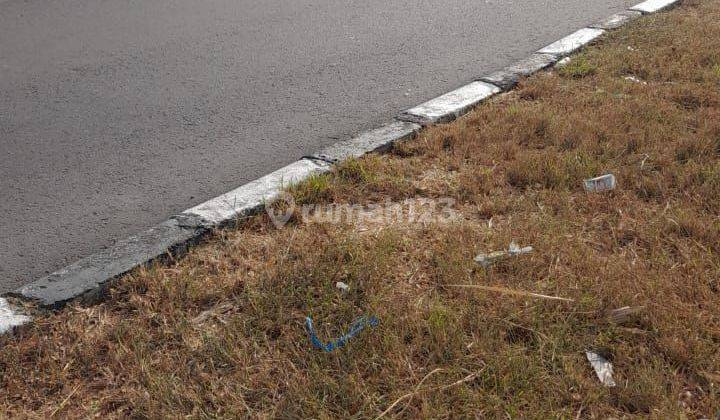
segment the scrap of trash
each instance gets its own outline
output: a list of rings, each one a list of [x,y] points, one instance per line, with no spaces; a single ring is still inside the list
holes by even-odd
[[[612,174],[607,174],[595,178],[584,180],[585,191],[590,192],[596,193],[613,190],[616,188],[616,177]]]
[[[350,286],[343,282],[338,281],[337,283],[336,281],[336,288],[342,291],[343,292],[347,292],[350,290]]]
[[[615,387],[616,384],[612,376],[613,374],[613,366],[607,359],[600,355],[594,352],[590,351],[586,351],[586,356],[591,365],[595,371],[598,378],[602,384],[608,387]]]
[[[514,242],[511,242],[507,251],[498,251],[492,252],[488,254],[480,254],[476,256],[474,260],[481,265],[486,268],[498,261],[506,259],[515,256],[529,253],[533,251],[533,247],[529,246],[521,248]]]
[[[588,350],[584,353],[594,370],[595,368],[595,373],[602,384],[609,388],[611,388],[617,385],[614,380],[612,376],[613,373],[612,368],[612,364],[605,358],[594,352]]]
[[[351,324],[349,331],[344,335],[336,340],[325,344],[318,338],[314,328],[312,319],[309,317],[306,318],[306,328],[310,336],[313,346],[326,352],[331,352],[346,345],[349,340],[358,334],[367,327],[374,327],[378,325],[379,321],[375,316],[367,317],[361,317]]]
[[[594,352],[590,351],[586,351],[586,356],[591,365],[595,371],[597,376],[601,383],[607,387],[615,387],[616,384],[612,376],[613,374],[613,367],[611,363],[606,359],[602,356]]]
[[[625,75],[624,80],[629,81],[635,83],[647,85],[647,82],[644,81],[634,76],[626,76]]]
[[[11,330],[15,327],[20,326],[30,321],[30,318],[24,315],[19,314],[13,311],[6,299],[0,297],[0,334],[3,334]]]
[[[638,314],[640,312],[644,309],[644,306],[640,306],[636,307],[625,306],[617,309],[612,310],[608,315],[610,321],[616,324],[621,324],[625,322],[634,315]]]
[[[559,60],[555,66],[557,68],[561,68],[567,66],[571,61],[572,60],[571,57],[566,57],[560,60]]]

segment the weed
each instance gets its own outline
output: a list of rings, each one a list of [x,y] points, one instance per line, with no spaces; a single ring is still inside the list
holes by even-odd
[[[598,69],[596,65],[590,62],[585,56],[581,55],[573,59],[567,64],[559,69],[559,73],[564,77],[579,79],[593,75],[595,75]]]
[[[319,174],[312,176],[304,182],[293,186],[288,190],[293,196],[294,200],[298,205],[323,202],[328,200],[330,198],[329,189],[329,176],[326,174]]]
[[[349,159],[341,164],[338,169],[338,173],[340,178],[346,181],[358,183],[369,183],[375,180],[376,173],[370,169],[367,160],[355,159]]]

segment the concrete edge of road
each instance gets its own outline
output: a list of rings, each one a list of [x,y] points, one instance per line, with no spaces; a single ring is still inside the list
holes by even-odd
[[[390,150],[395,142],[412,138],[425,126],[449,122],[467,113],[477,105],[500,92],[511,90],[521,79],[551,66],[562,58],[575,52],[594,41],[606,32],[620,27],[640,16],[659,12],[680,4],[683,0],[647,0],[569,35],[533,53],[529,57],[503,69],[477,78],[468,84],[401,113],[394,121],[349,140],[338,143],[231,191],[189,209],[151,228],[122,240],[109,248],[84,258],[45,277],[4,295],[0,300],[0,335],[31,321],[27,307],[58,309],[69,302],[78,300],[90,304],[102,299],[115,280],[137,268],[160,262],[172,261],[215,230],[262,211],[266,203],[278,198],[286,186],[331,170],[332,166],[346,160],[374,152],[384,152]]]

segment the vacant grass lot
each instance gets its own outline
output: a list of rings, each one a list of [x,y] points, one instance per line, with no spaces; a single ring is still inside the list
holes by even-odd
[[[174,265],[137,272],[123,279],[106,303],[90,307],[75,306],[42,318],[16,336],[0,338],[0,410],[10,417],[84,416],[115,417],[377,417],[596,417],[713,418],[720,409],[720,13],[719,0],[691,1],[674,11],[643,19],[606,37],[561,70],[540,74],[453,124],[432,127],[386,156],[368,156],[292,189],[299,203],[365,203],[451,197],[461,217],[449,223],[306,223],[298,212],[288,228],[277,230],[266,216],[258,216],[222,233]],[[311,315],[321,339],[341,336],[357,316],[376,315],[380,325],[362,331],[343,348],[327,354],[312,347],[303,322]],[[603,388],[584,356],[589,348],[613,361],[616,388]],[[506,249],[512,240],[535,251],[483,268],[472,260],[478,253]],[[590,195],[583,190],[582,179],[613,172],[619,183],[615,191]],[[573,302],[453,286],[459,284],[488,286],[566,298]],[[626,306],[639,307],[628,319],[611,321],[610,310]],[[334,286],[338,280],[351,286],[345,294]]]

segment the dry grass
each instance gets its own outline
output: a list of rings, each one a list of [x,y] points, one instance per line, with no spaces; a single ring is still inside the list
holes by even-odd
[[[658,418],[713,417],[720,407],[720,258],[720,0],[688,1],[681,9],[638,21],[630,29],[616,32],[583,54],[571,70],[541,74],[456,123],[431,128],[387,156],[373,156],[346,163],[334,173],[316,178],[292,190],[300,203],[366,203],[420,197],[453,197],[464,219],[453,223],[385,227],[364,232],[351,224],[303,223],[299,215],[287,229],[277,230],[261,215],[199,247],[172,267],[157,267],[125,277],[108,302],[92,307],[75,306],[42,318],[14,338],[0,338],[0,410],[10,417],[82,416],[121,417],[375,417],[391,407],[388,417],[597,417],[646,416]],[[338,337],[357,316],[377,315],[381,325],[363,332],[342,349],[328,354],[312,348],[302,323],[312,315],[321,337]],[[534,246],[534,252],[482,269],[472,261],[477,253],[506,248],[511,240]],[[617,388],[602,388],[584,357],[585,349],[593,349],[613,360]],[[581,180],[609,172],[618,176],[619,189],[605,194],[586,194]],[[570,298],[572,303],[446,285],[471,284]],[[608,311],[625,306],[645,307],[619,325],[608,320]],[[350,284],[350,293],[338,292],[335,281]],[[648,84],[625,80],[630,75]]]

